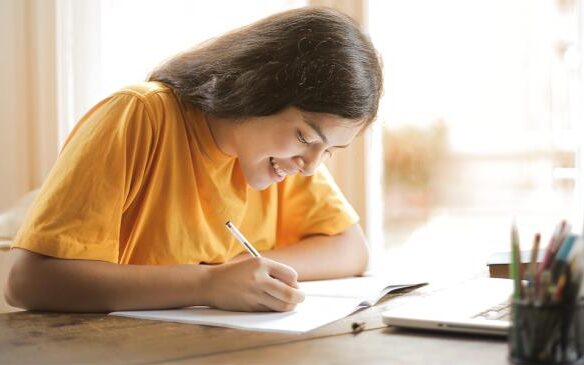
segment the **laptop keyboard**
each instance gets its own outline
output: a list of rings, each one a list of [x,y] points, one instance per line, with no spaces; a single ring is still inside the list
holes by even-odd
[[[481,312],[471,318],[477,318],[491,320],[510,320],[511,316],[511,304],[507,301],[490,308],[482,312]]]

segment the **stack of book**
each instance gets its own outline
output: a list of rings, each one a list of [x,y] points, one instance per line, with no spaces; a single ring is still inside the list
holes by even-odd
[[[511,278],[510,273],[510,265],[511,251],[505,251],[503,252],[496,252],[489,256],[487,263],[490,277],[495,278]],[[531,258],[531,251],[527,250],[520,251],[520,269],[522,277],[530,262]],[[538,250],[537,263],[542,263],[545,253],[545,249]]]

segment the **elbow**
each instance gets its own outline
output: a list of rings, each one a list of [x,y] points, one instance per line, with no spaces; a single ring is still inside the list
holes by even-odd
[[[22,284],[21,282],[15,273],[14,266],[10,270],[4,288],[4,298],[6,303],[11,306],[19,308],[26,309],[24,304],[21,299],[22,295]]]
[[[27,303],[25,299],[20,292],[16,291],[12,283],[7,282],[4,288],[4,292],[3,294],[5,302],[8,306],[22,309],[27,310],[32,309],[32,306],[27,305]]]
[[[35,281],[34,277],[35,273],[32,266],[34,265],[35,258],[29,256],[34,254],[26,252],[11,252],[18,257],[16,257],[11,268],[10,268],[4,288],[4,298],[7,304],[13,307],[24,309],[35,309],[35,299],[31,283]]]
[[[366,274],[364,273],[369,270],[370,260],[370,254],[369,247],[365,241],[363,252],[363,259],[361,271],[360,275]]]
[[[11,290],[11,288],[8,281],[5,284],[3,293],[5,302],[10,306],[15,307],[17,307],[16,301],[13,299],[13,295],[10,290]]]
[[[356,268],[356,276],[362,276],[367,271],[369,267],[369,263],[370,255],[368,246],[364,236],[362,242],[358,245],[360,246],[357,255],[357,259],[354,261],[357,263]]]
[[[366,238],[359,224],[356,224],[351,227],[345,232],[346,238],[345,242],[350,247],[347,247],[347,252],[351,252],[351,256],[347,258],[350,263],[351,271],[349,274],[352,276],[361,276],[369,269],[369,250]]]

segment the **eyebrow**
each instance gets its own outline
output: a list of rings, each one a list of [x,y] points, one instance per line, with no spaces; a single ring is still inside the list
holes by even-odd
[[[323,143],[327,144],[328,140],[318,125],[308,120],[304,119],[304,122],[310,126],[319,136],[323,142]],[[345,145],[335,146],[331,146],[335,148],[341,148],[339,149],[345,148],[349,146],[349,144]]]

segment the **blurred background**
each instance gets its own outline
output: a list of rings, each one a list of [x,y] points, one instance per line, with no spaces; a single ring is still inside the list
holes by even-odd
[[[303,6],[323,5],[337,8],[356,18],[372,39],[384,63],[385,91],[377,123],[347,151],[340,152],[328,163],[339,184],[360,213],[372,248],[372,268],[395,276],[454,277],[483,271],[490,253],[508,250],[511,219],[518,220],[523,249],[529,249],[535,231],[548,236],[559,219],[567,218],[580,233],[583,215],[584,76],[582,71],[584,24],[583,0],[330,0],[326,1],[274,0],[237,1],[131,0],[0,0],[0,142],[4,148],[0,164],[0,211],[25,211],[30,198],[25,195],[39,187],[56,159],[60,146],[79,118],[95,103],[123,86],[144,80],[151,69],[167,58],[202,41],[276,12]],[[3,219],[14,227],[19,219],[5,215]]]

